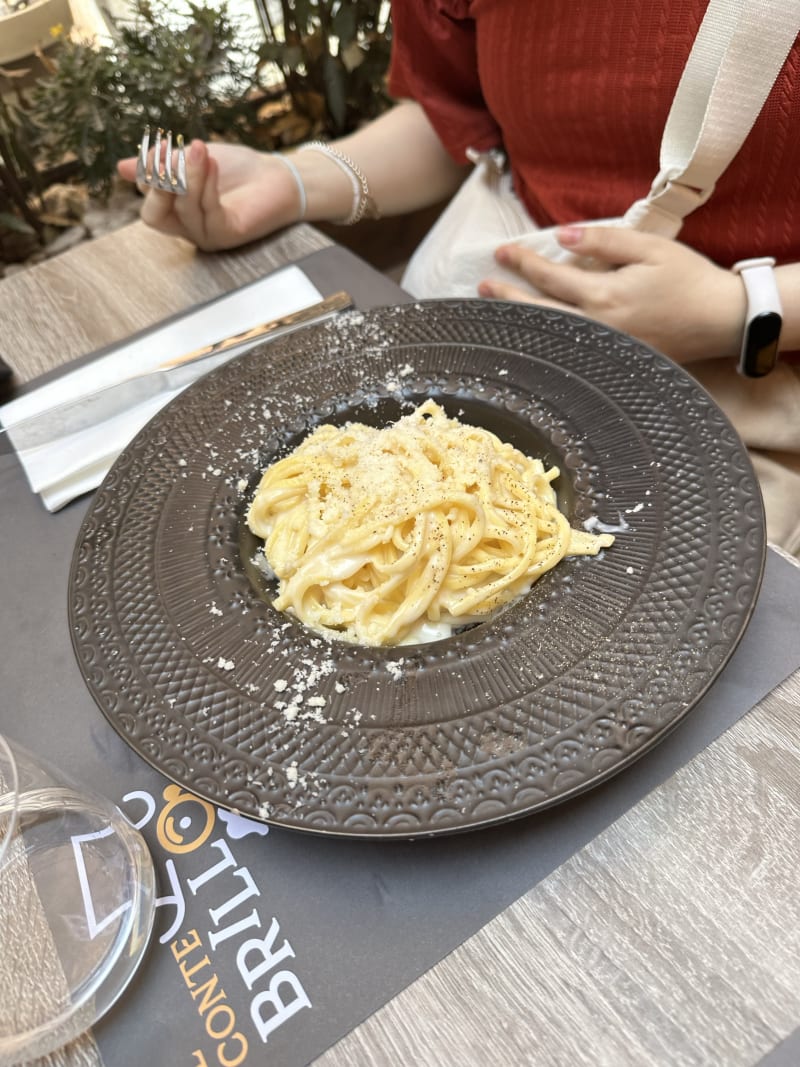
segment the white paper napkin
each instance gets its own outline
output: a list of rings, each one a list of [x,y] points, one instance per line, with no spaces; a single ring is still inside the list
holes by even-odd
[[[7,427],[13,444],[13,424],[51,407],[122,380],[206,344],[308,306],[320,300],[322,296],[301,269],[293,265],[239,289],[146,334],[133,341],[120,343],[113,351],[26,394],[0,408],[0,422]],[[151,399],[97,425],[46,444],[17,451],[32,490],[39,493],[48,511],[56,511],[74,498],[98,486],[120,452],[157,411],[181,391],[175,390]],[[202,361],[197,364],[197,379],[208,371]]]

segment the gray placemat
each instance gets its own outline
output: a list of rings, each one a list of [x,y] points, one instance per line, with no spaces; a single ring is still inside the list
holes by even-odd
[[[545,814],[489,830],[432,841],[383,843],[329,839],[273,829],[259,837],[255,824],[228,823],[215,811],[169,793],[170,784],[137,757],[110,727],[86,690],[70,646],[66,611],[69,558],[87,504],[80,502],[51,517],[30,493],[14,457],[0,456],[0,538],[3,554],[3,611],[0,616],[4,700],[0,709],[0,729],[117,801],[134,822],[148,817],[143,829],[157,864],[162,900],[151,950],[123,1000],[94,1030],[107,1067],[137,1063],[197,1062],[196,1049],[212,1064],[219,1048],[231,1061],[246,1042],[253,1061],[290,1067],[308,1063],[563,862],[714,739],[800,664],[800,631],[796,625],[800,569],[770,550],[762,592],[749,629],[727,668],[693,713],[658,747],[611,782]],[[184,839],[179,845],[166,833],[170,814]]]
[[[800,1062],[800,1027],[794,1031],[768,1054],[758,1061],[757,1067],[796,1067]]]
[[[118,802],[133,822],[140,822],[157,864],[161,900],[151,950],[123,999],[94,1030],[106,1067],[151,1063],[254,1062],[292,1067],[310,1062],[568,858],[728,728],[800,664],[800,628],[796,625],[800,570],[770,550],[761,596],[749,629],[727,668],[697,708],[662,744],[611,782],[547,813],[481,832],[423,842],[357,842],[309,836],[231,820],[184,795],[147,765],[121,740],[94,704],[76,664],[68,633],[67,594],[70,554],[88,503],[82,500],[51,516],[30,492],[15,457],[0,454],[0,543],[3,547],[0,640],[3,700],[0,704],[0,729]],[[395,285],[342,248],[329,248],[299,263],[324,294],[346,285],[362,309],[409,299]]]

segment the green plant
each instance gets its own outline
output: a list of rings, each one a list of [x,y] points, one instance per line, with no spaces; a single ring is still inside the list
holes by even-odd
[[[219,136],[247,141],[257,106],[253,97],[257,75],[257,43],[243,40],[225,5],[219,8],[189,2],[178,24],[175,9],[157,1],[137,0],[132,20],[118,23],[116,40],[110,45],[63,41],[49,75],[41,80],[32,95],[31,119],[41,130],[40,150],[43,163],[53,165],[71,153],[79,162],[82,176],[93,190],[108,190],[118,158],[134,153],[145,124],[172,129],[189,138]]]
[[[271,16],[267,0],[255,0],[267,38],[260,50],[262,61],[276,71],[286,87],[295,113],[307,119],[309,132],[326,137],[340,136],[381,113],[391,104],[384,85],[391,44],[390,8],[386,0],[280,0],[282,19],[278,22]]]
[[[42,190],[41,180],[36,164],[37,131],[24,106],[24,97],[15,89],[12,72],[0,71],[0,259],[8,244],[24,251],[29,249],[32,243],[42,243],[44,239],[44,226],[31,199],[31,194],[40,195]]]
[[[392,35],[388,0],[280,0],[281,18],[275,19],[266,0],[253,0],[263,23],[264,41],[250,41],[224,4],[188,1],[182,10],[166,0],[135,0],[132,17],[118,22],[111,43],[93,43],[62,39],[54,53],[41,57],[46,71],[26,94],[14,89],[11,72],[0,71],[0,259],[23,258],[32,243],[45,243],[51,236],[41,194],[56,174],[83,183],[101,196],[110,190],[118,159],[135,153],[144,126],[162,127],[191,138],[232,140],[273,150],[313,137],[334,137],[348,132],[382,112],[390,103],[384,84]]]
[[[29,193],[32,188],[35,193],[42,192],[35,161],[35,130],[26,113],[11,94],[2,92],[2,79],[0,79],[0,226],[19,234],[42,234],[43,227],[30,203]]]

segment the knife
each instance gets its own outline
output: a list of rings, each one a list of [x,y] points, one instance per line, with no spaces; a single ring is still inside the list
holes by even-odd
[[[310,323],[322,321],[355,305],[351,297],[346,291],[339,291],[317,303],[193,350],[153,368],[114,384],[54,405],[33,415],[0,427],[0,433],[7,433],[18,451],[49,443],[64,436],[94,426],[162,393],[183,388],[199,377],[196,364],[202,360],[204,374],[228,361],[241,349],[263,338],[270,340]]]

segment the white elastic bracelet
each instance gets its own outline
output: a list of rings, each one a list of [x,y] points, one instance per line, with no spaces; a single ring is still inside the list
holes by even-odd
[[[782,324],[782,308],[774,273],[775,260],[769,257],[744,260],[735,263],[732,270],[741,276],[746,292],[748,305],[738,367],[740,373],[748,377],[762,377],[774,369],[777,361],[779,342]]]
[[[302,178],[295,164],[286,156],[281,153],[271,153],[272,157],[280,161],[290,172],[296,184],[299,196],[300,207],[299,220],[305,219],[307,210],[307,200],[305,188]]]
[[[299,147],[297,151],[310,150],[315,150],[323,153],[335,163],[346,175],[351,183],[353,190],[353,205],[351,211],[344,219],[340,220],[340,225],[353,225],[364,217],[378,218],[379,216],[372,199],[366,177],[356,164],[348,156],[324,142],[320,141],[313,141]]]

